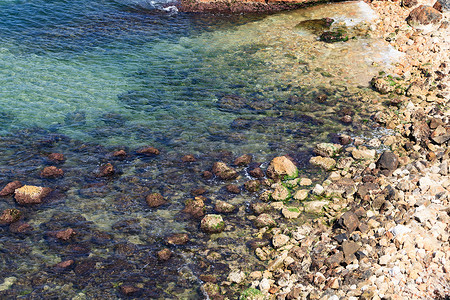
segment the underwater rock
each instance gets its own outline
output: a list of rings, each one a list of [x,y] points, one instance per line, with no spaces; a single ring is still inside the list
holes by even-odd
[[[172,255],[172,253],[169,248],[165,248],[157,252],[158,259],[164,261],[166,261],[170,259]]]
[[[259,167],[257,167],[253,169],[248,172],[250,176],[257,178],[263,178],[265,175],[261,168]]]
[[[195,156],[193,155],[184,155],[181,159],[182,162],[195,162],[196,160]]]
[[[12,208],[14,209],[5,209],[0,216],[0,225],[4,225],[13,223],[18,221],[22,215],[22,213],[20,210],[16,209]]]
[[[22,205],[29,204],[38,204],[42,203],[43,198],[45,198],[52,190],[51,188],[45,187],[33,186],[29,185],[25,185],[15,190],[15,199],[18,203]]]
[[[326,31],[321,34],[319,38],[322,41],[328,43],[344,42],[348,41],[349,37],[346,35],[344,31],[338,30],[336,31]]]
[[[115,174],[115,170],[114,166],[110,163],[107,163],[107,164],[100,166],[97,176],[98,177],[107,177],[112,176]]]
[[[70,259],[70,260],[63,261],[59,263],[58,262],[55,266],[55,268],[60,269],[66,269],[73,266],[74,264],[74,260]]]
[[[189,240],[189,238],[188,234],[182,233],[178,233],[180,234],[174,234],[168,237],[167,236],[166,242],[171,245],[182,245],[186,244]]]
[[[371,84],[375,90],[381,94],[387,94],[393,91],[394,91],[394,86],[392,81],[388,80],[388,78],[386,77],[375,77],[371,79]]]
[[[353,121],[351,116],[349,115],[344,115],[344,116],[340,118],[340,121],[344,124],[349,124],[353,122],[351,121]]]
[[[59,153],[50,153],[52,154],[48,155],[48,159],[53,162],[56,163],[63,163],[65,160],[65,158],[63,154]]]
[[[140,292],[140,289],[136,287],[129,285],[121,285],[120,288],[121,293],[128,297],[131,296],[136,296],[137,293]]]
[[[27,223],[19,221],[10,224],[9,229],[11,233],[30,233],[32,230],[33,232],[33,227]]]
[[[208,191],[204,188],[199,188],[192,190],[191,193],[193,196],[199,196],[204,194]]]
[[[58,167],[52,166],[48,166],[50,167],[46,167],[41,171],[40,176],[43,178],[56,178],[64,176],[64,171],[61,169],[56,168]]]
[[[324,18],[320,19],[314,19],[306,20],[302,21],[295,26],[295,28],[308,30],[309,31],[315,34],[318,34],[324,31],[324,30],[329,29],[334,21],[333,19],[329,18]]]
[[[244,183],[244,187],[247,191],[251,192],[255,192],[259,190],[261,184],[259,180],[251,180]]]
[[[13,194],[15,190],[23,186],[23,184],[19,181],[15,181],[8,183],[0,192],[0,196],[7,196]]]
[[[76,233],[72,228],[67,228],[67,229],[59,231],[56,232],[55,235],[56,238],[65,241],[67,241],[73,237]]]
[[[157,149],[153,147],[149,146],[138,150],[137,153],[143,155],[152,157],[160,154],[160,151]]]
[[[268,227],[272,227],[276,226],[276,223],[272,217],[272,216],[266,213],[262,213],[264,214],[260,214],[255,220],[255,223],[254,223],[257,228]]]
[[[225,163],[223,162],[217,162],[215,163],[214,164],[212,170],[214,174],[218,177],[223,180],[230,180],[235,178],[238,176],[237,171],[230,167]]]
[[[281,156],[279,157],[275,157],[270,163],[267,169],[267,175],[269,178],[276,179],[292,179],[298,176],[298,170],[297,168],[292,161],[285,156]]]
[[[122,149],[123,150],[118,150],[113,152],[112,155],[114,157],[123,158],[127,156],[127,155],[126,151]]]
[[[250,207],[254,212],[255,214],[259,215],[265,212],[270,211],[271,207],[270,205],[266,203],[256,202],[254,203],[252,203]]]
[[[158,207],[167,203],[167,202],[161,194],[157,193],[151,193],[153,194],[149,194],[146,198],[146,201],[149,207],[153,208]]]
[[[245,154],[241,156],[235,159],[237,160],[234,161],[234,165],[239,166],[247,166],[252,162],[253,156],[250,154]]]
[[[241,192],[240,188],[236,185],[234,184],[230,184],[226,186],[226,190],[231,193],[235,194],[239,194]]]
[[[295,219],[299,217],[301,213],[300,209],[296,207],[286,207],[282,209],[282,213],[283,215],[286,219]]]
[[[225,227],[225,224],[221,215],[211,214],[207,214],[201,221],[201,222],[200,226],[203,231],[207,233],[219,233],[223,231]]]
[[[209,171],[205,171],[202,173],[202,177],[207,180],[212,178],[213,176],[213,174]]]
[[[221,213],[232,213],[236,208],[235,206],[224,201],[218,200],[215,204],[215,208],[214,208],[216,212]]]
[[[224,95],[218,102],[218,106],[222,109],[229,111],[235,111],[239,110],[243,108],[247,105],[247,99],[244,98],[236,95]]]
[[[205,210],[204,197],[198,196],[200,197],[195,197],[194,199],[190,199],[185,202],[185,207],[182,212],[186,213],[190,215],[195,218],[200,218],[204,216],[205,212]]]

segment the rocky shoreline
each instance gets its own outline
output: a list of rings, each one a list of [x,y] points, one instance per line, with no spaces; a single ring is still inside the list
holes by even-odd
[[[248,289],[242,293],[241,299],[450,299],[450,208],[449,204],[450,186],[450,112],[448,103],[450,99],[450,43],[448,2],[435,3],[406,1],[374,1],[369,4],[381,17],[372,25],[373,33],[383,38],[398,50],[406,54],[401,63],[372,80],[373,87],[380,93],[380,97],[367,104],[376,112],[371,118],[381,126],[393,130],[393,134],[374,139],[354,138],[341,134],[341,144],[318,144],[315,149],[316,156],[309,161],[329,171],[329,177],[321,184],[304,192],[311,197],[327,201],[323,209],[324,216],[299,227],[291,228],[275,227],[271,229],[272,244],[255,250],[257,256],[269,260],[266,270],[250,273],[246,278]],[[229,281],[239,283],[235,276],[238,270],[229,275]]]

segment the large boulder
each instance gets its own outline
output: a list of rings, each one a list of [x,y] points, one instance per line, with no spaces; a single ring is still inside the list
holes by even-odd
[[[420,6],[412,10],[409,15],[407,19],[408,24],[411,26],[418,26],[423,25],[436,24],[440,22],[442,18],[442,14],[437,10],[433,7],[424,5],[420,5]]]
[[[15,199],[18,203],[22,205],[29,204],[37,204],[42,203],[43,199],[52,191],[52,189],[47,187],[43,187],[27,185],[23,185],[25,186],[19,188],[15,190]]]
[[[281,156],[279,157],[275,157],[270,163],[267,170],[267,175],[269,178],[276,179],[283,179],[281,180],[297,178],[298,174],[298,170],[294,163],[289,159],[285,156]]]

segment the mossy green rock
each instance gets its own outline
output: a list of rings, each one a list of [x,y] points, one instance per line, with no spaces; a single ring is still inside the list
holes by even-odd
[[[218,233],[223,231],[225,226],[222,216],[214,214],[208,214],[203,218],[201,222],[201,226],[200,226],[203,231],[209,233]]]

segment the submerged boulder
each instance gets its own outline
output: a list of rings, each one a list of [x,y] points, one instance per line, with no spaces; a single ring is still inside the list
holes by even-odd
[[[21,211],[17,209],[5,209],[1,215],[0,216],[0,225],[10,224],[18,221],[22,215]]]
[[[153,208],[158,207],[167,203],[167,202],[161,194],[157,193],[151,193],[153,194],[149,194],[146,198],[146,201],[148,205],[148,206]]]
[[[321,19],[314,19],[306,20],[302,21],[295,26],[296,29],[303,29],[311,32],[317,34],[324,31],[324,30],[329,29],[332,24],[334,20],[330,18],[323,18]]]
[[[228,180],[235,179],[238,175],[238,173],[233,168],[229,167],[226,163],[222,162],[218,162],[214,163],[212,170],[214,174],[218,177],[223,180]]]
[[[15,181],[8,183],[0,192],[0,196],[7,196],[13,194],[15,190],[23,186],[23,184],[19,181]]]
[[[22,187],[15,190],[15,199],[18,203],[23,205],[28,204],[38,204],[42,203],[43,199],[52,191],[52,189],[47,187],[42,187],[36,186],[26,185]]]

